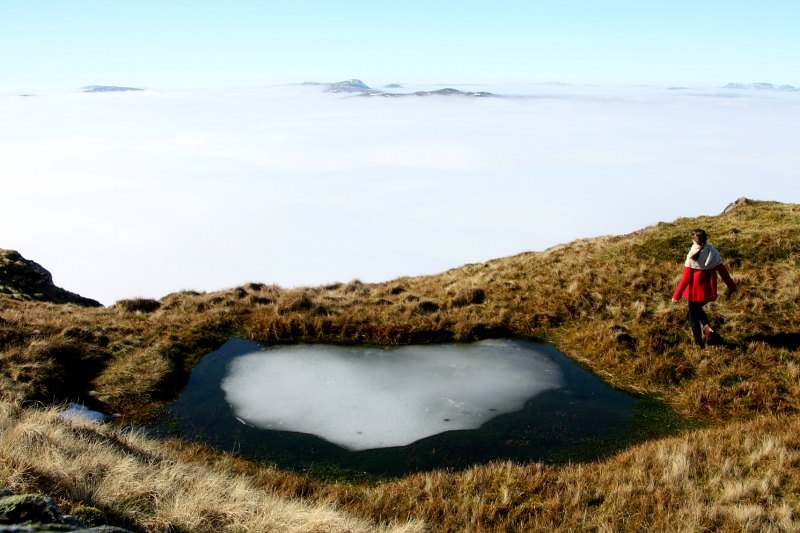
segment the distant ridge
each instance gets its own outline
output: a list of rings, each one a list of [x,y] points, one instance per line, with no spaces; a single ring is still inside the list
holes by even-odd
[[[731,82],[722,87],[724,89],[753,90],[778,91],[787,92],[800,92],[800,87],[786,84],[781,85],[777,85],[770,83],[763,82],[749,83],[745,83]]]
[[[121,86],[101,85],[89,85],[81,88],[81,91],[85,93],[94,93],[117,92],[143,91],[143,88]]]
[[[411,93],[397,93],[381,92],[374,95],[378,96],[391,97],[400,97],[417,96],[421,97],[432,96],[454,96],[477,97],[499,97],[502,95],[484,91],[464,91],[449,87],[441,89],[428,91],[418,91]]]
[[[325,92],[336,93],[349,93],[362,96],[403,97],[416,96],[420,97],[433,96],[455,96],[478,97],[500,97],[501,95],[484,91],[464,91],[450,87],[434,90],[424,90],[406,93],[382,91],[378,89],[374,89],[359,79],[350,79],[332,83],[318,82],[305,82],[301,85],[312,86],[319,86],[324,87]],[[384,88],[391,89],[397,89],[402,88],[402,84],[392,83],[384,86]]]

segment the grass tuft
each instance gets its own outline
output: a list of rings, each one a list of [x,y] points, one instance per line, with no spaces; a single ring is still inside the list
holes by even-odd
[[[115,307],[127,312],[133,312],[150,313],[156,311],[161,307],[161,303],[157,300],[142,298],[136,298],[134,299],[126,299],[120,300],[115,303]]]

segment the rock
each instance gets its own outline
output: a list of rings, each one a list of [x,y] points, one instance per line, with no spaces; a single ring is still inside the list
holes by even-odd
[[[88,527],[75,516],[64,515],[52,499],[46,496],[35,494],[11,495],[4,489],[0,489],[0,533],[55,533],[62,532],[85,533],[132,533],[128,530],[109,525],[96,525],[92,527]],[[94,508],[79,506],[79,508],[94,509],[97,517],[103,514]]]
[[[96,301],[65,290],[54,285],[51,273],[36,262],[26,259],[16,251],[12,250],[0,249],[0,293],[9,294],[16,298],[31,300],[46,301],[59,304],[70,303],[90,307],[100,307],[100,303]]]
[[[53,523],[60,523],[63,519],[63,515],[58,507],[52,499],[48,497],[36,494],[25,494],[21,495],[11,495],[0,498],[0,524],[12,524],[26,522]]]
[[[741,197],[733,202],[727,205],[723,211],[724,214],[740,207],[753,204],[754,202],[753,200],[745,197]]]
[[[68,526],[78,530],[83,529],[87,527],[83,522],[76,517],[71,515],[65,515],[62,520],[62,525]]]

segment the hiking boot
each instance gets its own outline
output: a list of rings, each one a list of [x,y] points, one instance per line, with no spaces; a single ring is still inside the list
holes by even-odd
[[[711,327],[711,326],[707,324],[707,325],[704,326],[703,331],[704,342],[707,346],[711,340],[714,333],[714,331]]]

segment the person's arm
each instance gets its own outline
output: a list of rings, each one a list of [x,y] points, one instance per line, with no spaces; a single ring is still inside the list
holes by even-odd
[[[685,267],[681,278],[674,292],[672,297],[672,301],[676,302],[680,299],[682,294],[686,288],[689,282],[691,274],[691,267]]]
[[[737,290],[737,285],[731,276],[728,270],[722,262],[716,269],[725,283],[728,289],[728,292],[731,293]]]

